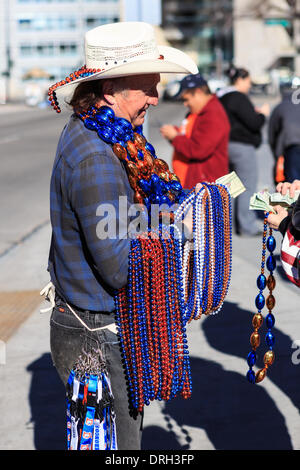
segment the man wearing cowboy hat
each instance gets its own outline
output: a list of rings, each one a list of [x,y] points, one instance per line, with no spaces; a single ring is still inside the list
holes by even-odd
[[[142,417],[130,411],[128,405],[127,388],[118,341],[114,327],[114,292],[126,285],[127,281],[130,240],[128,236],[103,238],[97,232],[100,205],[109,203],[118,210],[120,196],[126,197],[128,206],[133,203],[134,195],[124,165],[112,150],[113,137],[105,128],[100,137],[92,128],[92,123],[86,113],[88,109],[100,109],[104,106],[113,111],[115,116],[129,122],[134,130],[143,124],[148,107],[158,105],[157,87],[161,72],[172,73],[197,73],[197,68],[193,61],[182,52],[173,48],[157,46],[152,26],[144,23],[116,23],[98,27],[88,32],[85,38],[85,52],[86,66],[52,87],[49,93],[50,99],[56,110],[60,111],[57,93],[69,89],[74,93],[69,103],[74,111],[63,131],[59,141],[51,179],[50,200],[52,235],[48,268],[55,291],[55,305],[51,318],[51,351],[54,364],[62,380],[66,384],[73,365],[82,350],[101,349],[109,372],[115,405],[118,449],[140,449]],[[109,120],[109,111],[102,117]]]

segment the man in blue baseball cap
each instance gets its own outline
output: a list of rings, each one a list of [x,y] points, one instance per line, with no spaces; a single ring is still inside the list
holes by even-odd
[[[200,73],[188,75],[180,82],[180,86],[177,96],[180,96],[189,112],[182,124],[179,128],[169,124],[162,126],[161,133],[164,137],[170,141],[174,149],[173,160],[173,167],[174,171],[181,180],[182,185],[189,189],[193,187],[200,181],[213,182],[218,178],[228,173],[229,169],[228,156],[228,144],[230,128],[229,121],[223,107],[216,96],[212,94],[207,82]]]

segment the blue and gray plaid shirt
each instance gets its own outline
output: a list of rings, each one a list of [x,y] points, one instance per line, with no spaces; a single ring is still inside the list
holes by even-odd
[[[97,225],[104,214],[99,209],[100,204],[111,204],[115,209],[118,223],[127,221],[127,210],[119,214],[119,196],[127,196],[128,206],[133,202],[133,191],[130,186],[125,168],[113,152],[110,146],[101,141],[95,132],[86,129],[81,120],[73,114],[64,129],[59,141],[51,179],[50,196],[50,210],[52,229],[52,236],[48,268],[53,283],[59,296],[74,306],[84,310],[112,312],[114,308],[114,290],[126,286],[128,270],[128,256],[130,248],[130,238],[117,236],[113,238],[100,239],[97,233]]]

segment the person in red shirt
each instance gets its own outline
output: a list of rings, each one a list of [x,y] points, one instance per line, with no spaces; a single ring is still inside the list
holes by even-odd
[[[204,79],[201,74],[192,74],[185,77],[180,84],[180,89],[178,93],[182,99],[184,104],[189,110],[189,114],[196,114],[190,134],[182,134],[178,127],[168,124],[162,126],[160,130],[163,137],[169,140],[175,150],[173,161],[174,171],[176,172],[175,166],[180,161],[181,170],[186,165],[184,181],[180,181],[187,190],[193,188],[199,181],[212,182],[229,172],[228,145],[230,129],[230,124],[226,112],[216,96],[212,94],[207,83]]]

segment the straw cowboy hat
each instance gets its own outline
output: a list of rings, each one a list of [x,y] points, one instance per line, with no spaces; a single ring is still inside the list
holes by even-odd
[[[198,73],[198,68],[192,59],[185,53],[177,49],[167,46],[160,46],[156,44],[154,28],[149,24],[142,22],[120,22],[118,23],[108,24],[97,27],[89,31],[85,35],[85,66],[51,87],[50,92],[55,92],[67,88],[72,88],[76,85],[84,81],[103,79],[133,75],[155,73],[178,73],[193,74]]]

